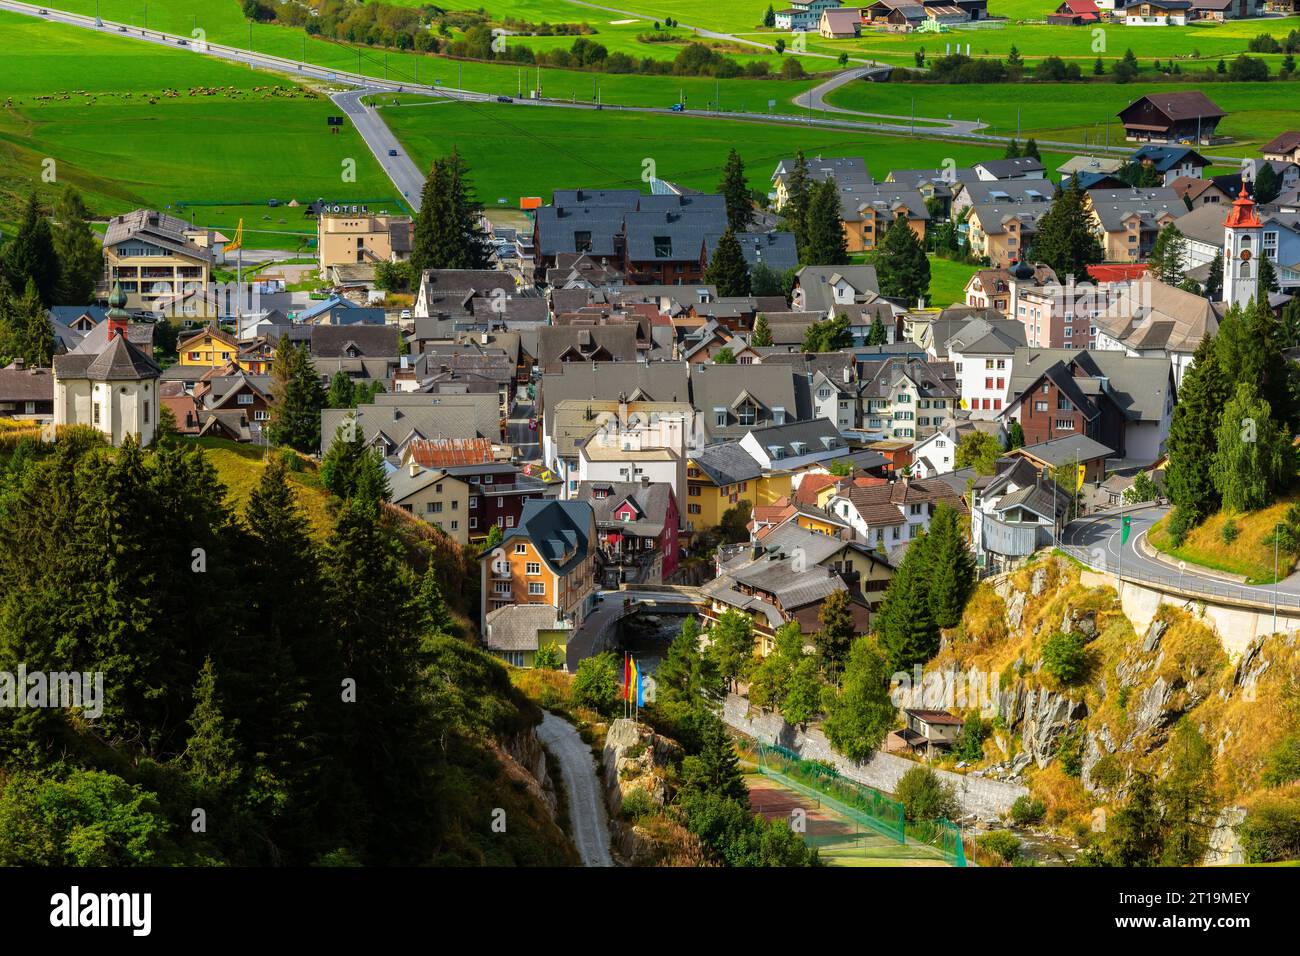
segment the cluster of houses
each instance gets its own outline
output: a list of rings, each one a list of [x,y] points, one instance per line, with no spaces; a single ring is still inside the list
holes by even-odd
[[[1270,14],[1295,14],[1295,0],[1064,0],[1047,19],[1048,24],[1078,26],[1114,23],[1129,26],[1183,26],[1198,21],[1223,21],[1258,17]]]
[[[740,238],[747,264],[788,277],[790,294],[725,296],[702,278],[727,221],[723,197],[656,184],[654,191],[563,189],[507,240],[529,269],[429,270],[420,275],[409,312],[389,311],[347,291],[380,264],[410,254],[402,222],[361,209],[321,209],[321,271],[333,280],[334,294],[295,312],[238,310],[233,322],[199,317],[181,333],[175,362],[164,369],[153,351],[158,327],[136,258],[156,259],[155,270],[211,269],[221,256],[198,254],[219,238],[147,209],[114,219],[105,240],[107,304],[50,310],[57,350],[51,368],[0,368],[0,415],[96,427],[115,445],[134,433],[151,442],[166,411],[181,434],[257,443],[274,411],[272,360],[284,337],[305,349],[323,388],[344,376],[362,396],[357,405],[321,411],[321,449],[357,432],[387,465],[392,506],[480,553],[482,638],[490,651],[523,666],[547,643],[566,646],[610,588],[701,583],[706,623],[731,610],[750,616],[760,653],[793,620],[811,637],[826,598],[844,592],[859,628],[866,629],[901,558],[943,505],[968,515],[972,550],[985,570],[1009,568],[1050,543],[1079,508],[1111,506],[1140,470],[1159,475],[1179,384],[1202,337],[1213,334],[1225,309],[1254,296],[1258,256],[1271,261],[1284,290],[1300,285],[1300,133],[1282,133],[1261,153],[1284,187],[1273,203],[1251,199],[1252,167],[1230,177],[1202,178],[1207,164],[1194,147],[1158,138],[1150,107],[1185,132],[1194,113],[1203,133],[1216,112],[1201,94],[1174,93],[1138,101],[1144,142],[1131,158],[1156,170],[1162,185],[1136,190],[1115,178],[1122,166],[1109,159],[1076,156],[1056,171],[1079,182],[1108,261],[1083,277],[1062,276],[1023,257],[1037,219],[1057,190],[1035,158],[992,160],[961,169],[893,170],[877,181],[858,157],[804,159],[808,177],[837,182],[849,248],[865,252],[899,218],[924,237],[937,219],[961,222],[965,241],[989,263],[970,277],[963,301],[936,309],[882,295],[874,265],[798,265],[793,238],[765,211]],[[1223,294],[1217,301],[1155,280],[1143,264],[1157,230],[1170,221],[1185,232],[1188,275],[1198,276],[1223,254]],[[840,349],[805,353],[805,336],[815,323],[843,317],[847,328]],[[979,472],[958,453],[971,435],[994,440],[1003,451]],[[772,173],[771,207],[781,210],[797,160],[782,159]]]

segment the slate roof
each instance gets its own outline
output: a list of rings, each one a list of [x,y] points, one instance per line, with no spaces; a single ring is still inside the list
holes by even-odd
[[[868,185],[842,187],[839,191],[842,221],[853,222],[863,219],[862,212],[865,207],[870,207],[890,221],[896,217],[896,210],[903,206],[909,219],[927,221],[931,219],[924,198],[919,191],[905,184],[889,183],[879,183]]]
[[[1041,175],[1044,170],[1043,162],[1032,157],[1013,158],[995,159],[974,164],[975,169],[982,169],[999,180],[1007,179],[1013,176],[1023,176],[1030,173],[1040,174],[1032,178],[1043,179]]]
[[[214,256],[212,250],[201,247],[184,234],[193,227],[186,221],[154,210],[138,209],[109,219],[106,228],[103,243],[105,247],[114,246],[126,240],[138,239],[203,262],[212,263]]]
[[[77,351],[54,357],[53,364],[57,378],[65,379],[88,379],[96,381],[136,381],[160,377],[161,369],[152,358],[121,335],[113,337],[106,347],[96,354]]]
[[[559,402],[571,399],[596,399],[615,400],[622,394],[629,398],[658,402],[688,402],[690,398],[688,363],[679,361],[665,362],[633,362],[619,363],[599,362],[563,363],[559,371],[544,373],[542,379],[542,394],[547,431],[551,430],[554,423],[553,411]]]
[[[1055,438],[1048,441],[1029,446],[1023,446],[1007,454],[1012,455],[1022,454],[1031,456],[1054,467],[1077,461],[1081,463],[1113,456],[1116,451],[1085,435],[1072,435]]]
[[[575,499],[590,504],[598,526],[617,526],[643,537],[657,537],[663,532],[667,519],[672,491],[671,485],[661,482],[581,481],[576,491]],[[637,519],[629,523],[615,518],[616,510],[630,499],[639,513]],[[598,498],[595,494],[597,489],[608,491],[607,496]]]
[[[756,460],[735,441],[709,445],[689,456],[692,463],[697,467],[717,486],[724,486],[744,481],[753,480],[761,476],[762,468]]]
[[[49,368],[18,368],[10,365],[0,369],[0,401],[52,401],[54,396],[53,387],[53,377]]]
[[[488,612],[486,619],[487,628],[483,638],[483,645],[493,651],[535,651],[539,649],[538,632],[544,630],[557,630],[567,627],[567,623],[557,621],[555,608],[548,604],[508,604]]]
[[[961,195],[969,198],[970,204],[1051,203],[1055,192],[1055,185],[1047,179],[1018,179],[1014,180],[982,181],[962,184]]]
[[[1191,160],[1198,167],[1206,167],[1211,163],[1190,147],[1149,144],[1145,144],[1131,155],[1131,161],[1149,164],[1160,172],[1164,173]]]
[[[1160,421],[1163,417],[1169,391],[1172,387],[1170,362],[1168,358],[1135,358],[1116,350],[1076,350],[1027,348],[1017,350],[1013,359],[1013,369],[1009,385],[1009,394],[1014,402],[1043,375],[1051,373],[1053,380],[1087,415],[1090,408],[1095,416],[1095,404],[1089,396],[1098,393],[1099,380],[1104,377],[1108,383],[1107,393],[1129,421]],[[1078,378],[1070,374],[1070,365],[1076,365],[1087,374]]]
[[[816,183],[833,178],[839,185],[868,184],[874,182],[862,157],[804,157],[804,163],[808,178]],[[797,166],[797,157],[789,157],[779,161],[771,177],[774,182],[779,177],[788,177]],[[842,13],[851,11],[836,11]]]
[[[557,369],[561,364],[589,360],[592,353],[607,352],[609,358],[601,358],[605,362],[635,362],[637,355],[637,325],[625,323],[621,324],[597,326],[562,325],[548,326],[538,331],[538,363],[548,372]]]
[[[358,325],[316,325],[311,328],[310,351],[312,356],[325,358],[354,357],[347,354],[351,348],[359,353],[356,357],[366,356],[375,357],[393,357],[399,354],[399,331],[395,326],[362,324]]]
[[[523,537],[530,541],[551,570],[563,576],[586,559],[591,543],[589,536],[594,516],[591,506],[583,501],[531,498],[524,503],[517,526],[506,531],[502,541],[503,546],[513,539]]]
[[[745,395],[760,405],[756,425],[770,420],[775,409],[784,408],[788,418],[793,418],[799,409],[794,384],[794,376],[789,366],[773,365],[719,365],[712,363],[689,364],[692,401],[701,414],[705,432],[712,441],[740,437],[754,427],[742,425],[731,415],[726,426],[716,426],[714,409],[733,410]]]
[[[775,447],[781,448],[786,458],[796,457],[847,448],[847,443],[834,424],[829,419],[818,417],[804,421],[796,421],[759,428],[751,428],[748,432],[764,450],[769,451]],[[795,445],[800,445],[803,450],[797,450]]]

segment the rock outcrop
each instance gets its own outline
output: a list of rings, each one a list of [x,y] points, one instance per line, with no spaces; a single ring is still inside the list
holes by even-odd
[[[681,761],[683,749],[674,741],[656,733],[648,726],[626,719],[618,719],[611,724],[606,735],[602,759],[603,772],[608,806],[612,815],[617,816],[621,811],[624,797],[636,789],[643,790],[654,805],[663,806],[671,797],[667,782],[667,768]]]
[[[1082,701],[1073,699],[1064,694],[1039,687],[1029,690],[1025,696],[1022,738],[1025,749],[1040,769],[1044,768],[1058,750],[1061,737],[1068,732],[1073,724],[1087,716],[1087,705]]]

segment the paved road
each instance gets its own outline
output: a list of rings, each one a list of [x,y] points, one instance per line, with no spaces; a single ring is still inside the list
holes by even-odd
[[[538,737],[556,759],[567,792],[568,810],[572,838],[584,865],[588,867],[610,867],[614,865],[610,853],[610,840],[602,785],[597,774],[591,750],[568,721],[546,712],[538,729]]]
[[[1247,585],[1189,563],[1169,564],[1146,554],[1145,539],[1152,525],[1169,513],[1167,505],[1126,512],[1130,518],[1130,536],[1127,544],[1121,544],[1122,515],[1118,512],[1109,512],[1075,521],[1062,532],[1062,544],[1067,551],[1097,570],[1129,579],[1145,580],[1195,592],[1254,602],[1267,605],[1274,601],[1274,585]],[[1300,607],[1300,573],[1295,573],[1277,583],[1276,589],[1278,606]]]
[[[407,203],[418,213],[420,206],[421,192],[425,178],[373,107],[362,102],[362,98],[376,91],[364,88],[331,94],[331,98],[348,117],[390,179],[399,190]],[[389,154],[396,150],[396,157]]]
[[[514,456],[517,461],[526,462],[540,461],[541,451],[538,430],[529,428],[529,422],[535,411],[534,403],[526,399],[516,399],[515,407],[507,421],[507,438],[514,450]]]
[[[835,90],[849,83],[863,81],[867,75],[880,68],[881,64],[845,70],[813,88],[796,96],[794,100],[796,105],[810,109],[833,113],[896,120],[901,119],[893,114],[871,113],[851,110],[828,103],[825,97]],[[915,118],[917,122],[940,124],[940,128],[922,127],[922,132],[947,132],[960,135],[972,135],[988,126],[977,121],[945,119],[921,116]],[[904,124],[891,125],[890,128],[899,131],[914,132],[916,128],[911,122]]]

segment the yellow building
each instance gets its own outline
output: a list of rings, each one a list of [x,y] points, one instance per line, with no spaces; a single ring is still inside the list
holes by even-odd
[[[205,228],[196,228],[183,220],[151,210],[141,209],[109,219],[103,244],[107,284],[119,284],[126,297],[126,311],[160,310],[172,315],[201,317],[215,314],[215,303],[211,294],[211,273],[219,242],[225,238]]]
[[[184,366],[218,367],[234,361],[243,368],[243,364],[239,361],[241,349],[235,337],[221,330],[215,324],[210,324],[203,329],[180,341],[177,346],[180,364]],[[244,371],[260,371],[260,369],[245,368]]]
[[[758,463],[734,441],[707,447],[687,459],[686,527],[687,531],[698,531],[718,526],[725,512],[744,500],[755,506],[769,505],[792,494],[791,475],[787,472],[764,473]]]
[[[318,217],[318,251],[321,278],[326,278],[331,268],[338,266],[359,265],[375,266],[379,263],[404,261],[410,257],[412,233],[411,217],[369,213],[364,206],[340,206],[328,206]]]

